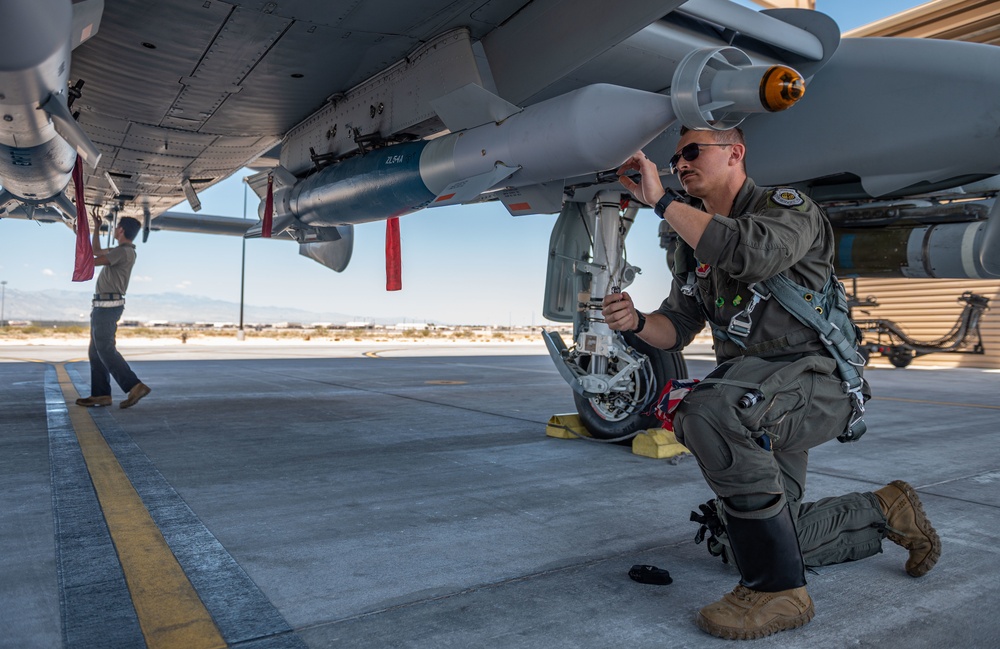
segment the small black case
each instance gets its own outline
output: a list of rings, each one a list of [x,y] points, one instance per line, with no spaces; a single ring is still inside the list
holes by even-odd
[[[662,585],[667,585],[673,582],[668,571],[651,565],[642,565],[636,564],[630,569],[628,576],[635,581],[643,584]]]

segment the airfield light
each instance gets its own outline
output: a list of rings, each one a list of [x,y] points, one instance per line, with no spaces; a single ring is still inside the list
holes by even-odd
[[[783,66],[772,66],[762,77],[760,85],[760,97],[762,105],[769,111],[774,112],[785,110],[801,99],[805,91],[805,85],[804,80],[798,72],[791,68]]]

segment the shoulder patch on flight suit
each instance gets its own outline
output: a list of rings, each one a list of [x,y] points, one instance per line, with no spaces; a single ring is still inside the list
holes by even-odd
[[[805,200],[801,194],[796,190],[791,188],[778,188],[769,192],[768,200],[775,205],[786,208],[795,208],[805,204]]]

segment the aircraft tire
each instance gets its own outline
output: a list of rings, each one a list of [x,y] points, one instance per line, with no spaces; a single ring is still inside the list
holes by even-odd
[[[574,392],[574,399],[581,422],[594,438],[606,440],[618,439],[649,428],[660,428],[660,422],[651,414],[635,413],[619,420],[610,420],[604,417],[592,401]],[[687,378],[687,366],[682,354],[678,352],[665,352],[649,345],[633,334],[627,332],[624,336],[627,344],[649,357],[655,384],[650,391],[654,399],[658,396],[666,382],[673,378]]]

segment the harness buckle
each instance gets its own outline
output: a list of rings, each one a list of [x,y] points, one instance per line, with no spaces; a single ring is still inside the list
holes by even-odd
[[[688,272],[687,280],[680,288],[682,294],[688,297],[694,297],[697,291],[696,276],[694,272]]]
[[[817,332],[820,340],[828,347],[833,347],[837,344],[830,340],[825,333],[821,332]],[[829,322],[831,328],[830,333],[835,330],[839,332],[840,330],[835,323]]]
[[[863,420],[865,411],[864,404],[864,399],[861,393],[861,385],[848,391],[852,397],[852,414],[846,429],[844,433],[837,437],[838,441],[843,442],[857,441],[867,430],[867,425]],[[843,384],[847,387],[847,381]]]
[[[846,359],[846,362],[851,365],[860,368],[867,366],[867,362],[861,353],[859,349],[856,348],[853,350],[855,355],[853,359],[850,358]]]
[[[762,299],[766,300],[769,299],[771,294],[764,295],[756,290],[757,284],[752,284],[748,286],[753,294],[753,298],[744,310],[736,314],[731,318],[727,329],[727,333],[744,338],[748,337],[753,324],[751,315],[756,306]]]
[[[731,319],[727,328],[727,333],[744,338],[745,338],[749,335],[752,325],[752,320],[748,317],[742,320],[737,319],[741,316],[746,315],[745,311],[735,315]]]

